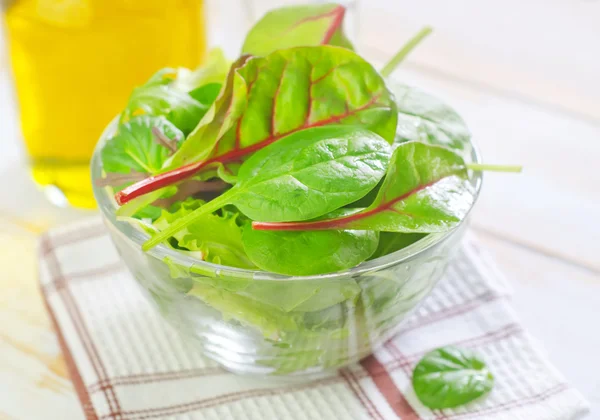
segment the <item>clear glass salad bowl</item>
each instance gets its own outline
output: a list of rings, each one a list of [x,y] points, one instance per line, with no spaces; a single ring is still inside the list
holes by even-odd
[[[364,263],[346,271],[314,276],[287,276],[266,272],[235,268],[209,263],[186,255],[162,244],[147,252],[140,250],[148,236],[144,231],[115,218],[117,206],[109,189],[96,186],[95,180],[102,176],[101,149],[117,128],[116,119],[106,129],[97,145],[92,161],[92,175],[95,197],[113,241],[123,260],[149,299],[168,322],[186,338],[193,341],[202,352],[235,373],[267,375],[288,374],[314,374],[342,367],[367,356],[398,331],[402,323],[428,294],[440,279],[465,229],[468,217],[455,229],[449,232],[429,235],[398,251]],[[472,177],[473,186],[478,196],[482,177],[476,172]],[[472,160],[479,163],[478,155],[474,150]]]

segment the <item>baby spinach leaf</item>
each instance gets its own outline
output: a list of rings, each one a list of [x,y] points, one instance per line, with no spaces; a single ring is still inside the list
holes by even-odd
[[[461,156],[449,149],[417,142],[407,142],[397,147],[393,154],[383,183],[373,204],[360,212],[332,219],[306,222],[276,223],[253,222],[253,228],[264,230],[295,230],[366,229],[379,231],[411,233],[416,232],[426,233],[446,231],[457,225],[471,208],[474,198],[465,163]]]
[[[470,133],[464,121],[456,111],[435,97],[419,89],[401,84],[392,84],[391,88],[395,95],[398,112],[398,120],[395,143],[399,144],[408,141],[420,141],[431,144],[446,146],[454,149],[463,150],[468,153],[471,149]]]
[[[227,82],[215,104],[171,160],[169,167],[174,169],[147,181],[142,181],[116,196],[118,203],[123,204],[132,198],[191,176],[216,164],[242,161],[255,152],[293,133],[315,127],[334,124],[362,126],[380,135],[389,142],[393,142],[397,118],[395,103],[383,80],[370,64],[351,51],[333,46],[301,47],[277,51],[265,57],[248,59],[233,66]]]
[[[257,231],[248,226],[244,229],[243,238],[244,247],[251,260],[259,267],[264,270],[289,275],[310,275],[327,273],[347,269],[355,266],[369,258],[377,248],[378,240],[378,232],[343,230],[287,232]]]
[[[307,220],[330,212],[363,196],[373,188],[385,173],[390,153],[390,147],[383,139],[374,133],[358,127],[330,126],[302,131],[289,136],[279,142],[259,151],[241,167],[238,175],[239,181],[234,188],[233,203],[247,216],[254,220]]]
[[[173,236],[177,241],[178,247],[193,251],[201,251],[203,260],[213,263],[242,268],[255,268],[255,266],[249,259],[244,251],[242,240],[242,231],[236,220],[239,214],[229,211],[223,211],[221,215],[213,214],[206,214]],[[166,229],[176,220],[185,216],[205,204],[202,200],[188,199],[175,205],[168,211],[162,211],[161,216],[152,224],[158,229]]]
[[[345,8],[337,4],[323,4],[319,5],[306,5],[285,7],[273,10],[263,16],[248,33],[242,49],[242,53],[257,56],[263,56],[271,53],[276,50],[299,46],[323,45],[327,44],[341,46],[352,50],[352,45],[345,36],[342,29]]]
[[[163,117],[147,116],[138,116],[119,126],[116,133],[106,144],[102,150],[101,155],[104,170],[108,173],[116,173],[129,174],[132,170],[150,175],[159,172],[172,151],[169,147],[157,141],[152,129],[157,129],[167,138],[177,144],[184,139],[183,133],[174,125]]]
[[[238,183],[228,191],[186,216],[178,220],[168,228],[145,243],[143,248],[148,250],[205,214],[210,213],[228,204],[233,204],[252,220],[305,220],[321,216],[360,198],[375,186],[384,173],[389,157],[390,145],[375,133],[358,127],[338,126],[327,126],[297,132],[257,152],[241,166],[238,176]]]
[[[450,408],[466,404],[486,394],[492,389],[494,382],[493,376],[482,359],[477,355],[470,351],[453,347],[446,347],[431,351],[424,356],[414,369],[412,381],[415,392],[420,401],[426,406],[432,409],[441,409]]]

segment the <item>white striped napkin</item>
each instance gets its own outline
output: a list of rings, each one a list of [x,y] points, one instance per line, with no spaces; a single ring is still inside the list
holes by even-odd
[[[519,323],[508,303],[506,285],[472,239],[467,239],[442,281],[405,325],[402,333],[388,342],[372,356],[333,375],[314,380],[260,379],[234,375],[223,370],[182,341],[143,297],[135,282],[122,264],[100,220],[95,219],[49,232],[40,241],[40,280],[49,311],[54,321],[71,375],[88,419],[261,419],[498,419],[549,420],[575,418],[587,412],[587,403],[546,360]],[[410,383],[412,369],[422,355],[433,348],[450,344],[473,349],[482,354],[496,377],[495,387],[488,397],[465,407],[445,410],[429,410],[417,400]]]

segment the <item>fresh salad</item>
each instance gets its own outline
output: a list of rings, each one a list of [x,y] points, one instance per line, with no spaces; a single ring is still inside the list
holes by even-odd
[[[451,230],[465,217],[474,200],[468,169],[479,170],[481,165],[467,164],[471,148],[469,131],[458,113],[421,90],[387,82],[385,77],[430,29],[423,30],[380,72],[357,53],[342,32],[344,8],[338,4],[285,8],[269,12],[247,35],[240,58],[230,64],[220,50],[213,50],[202,67],[194,71],[183,69],[161,69],[144,84],[134,90],[121,116],[118,131],[101,152],[106,177],[98,182],[114,188],[119,218],[140,220],[151,237],[144,246],[145,251],[161,243],[213,263],[243,268],[254,268],[287,275],[312,275],[344,270],[398,249],[391,242],[405,246],[425,234]]]
[[[143,248],[146,252],[159,244],[213,264],[294,276],[319,275],[347,270],[369,260],[385,256],[425,238],[428,234],[451,231],[466,217],[476,197],[470,174],[480,170],[519,170],[513,167],[495,167],[471,162],[470,134],[461,116],[446,104],[419,89],[388,80],[394,69],[431,29],[425,28],[404,46],[380,71],[357,53],[342,31],[345,10],[341,5],[293,6],[271,11],[248,32],[239,58],[230,63],[220,50],[211,51],[202,67],[195,70],[164,68],[134,90],[119,120],[118,129],[100,151],[104,174],[97,184],[111,189],[118,207],[117,218],[145,231],[149,237]],[[328,329],[343,337],[346,326],[335,309],[340,302],[356,302],[363,291],[358,283],[332,284],[313,280],[299,284],[244,284],[244,296],[235,293],[240,286],[234,281],[217,284],[198,281],[181,286],[188,295],[196,296],[228,317],[259,330],[265,337],[284,347],[320,339],[315,331]],[[189,271],[181,276],[175,263],[166,260],[172,278],[191,276]],[[395,299],[382,293],[372,299],[382,305]],[[290,367],[291,371],[311,366],[318,358],[312,361]],[[311,299],[316,293],[326,297],[318,300]]]

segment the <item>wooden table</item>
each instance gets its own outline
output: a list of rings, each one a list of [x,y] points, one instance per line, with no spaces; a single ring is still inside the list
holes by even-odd
[[[520,176],[487,174],[472,227],[498,263],[514,289],[513,302],[526,327],[540,340],[552,361],[592,403],[593,417],[600,415],[600,403],[598,309],[600,305],[600,107],[600,24],[600,1],[496,0],[492,1],[460,0],[452,2],[394,0],[364,0],[360,15],[360,44],[364,53],[381,62],[424,23],[436,27],[436,33],[396,72],[396,78],[434,92],[455,106],[468,122],[487,163],[523,163],[525,171]],[[17,125],[5,65],[0,64],[0,171],[3,175],[0,188],[0,419],[44,419],[48,418],[75,419],[83,417],[40,298],[36,282],[34,249],[36,233],[52,225],[63,223],[82,214],[72,211],[58,211],[47,206],[23,175],[21,166],[10,163],[20,156]]]

